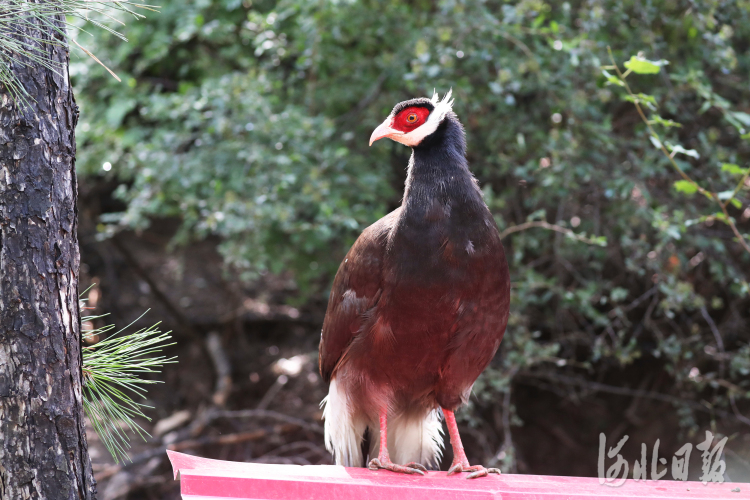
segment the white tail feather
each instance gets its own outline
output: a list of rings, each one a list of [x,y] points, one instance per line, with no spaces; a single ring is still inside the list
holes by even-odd
[[[398,464],[406,464],[410,462],[416,462],[435,469],[439,464],[444,446],[440,414],[436,409],[421,415],[414,414],[394,416],[388,419],[388,448],[391,460]],[[371,434],[374,438],[370,448],[370,457],[377,457],[380,442],[378,428],[377,426]]]
[[[367,423],[364,418],[356,418],[352,416],[345,393],[337,384],[335,378],[330,381],[328,394],[320,404],[324,406],[323,417],[325,421],[324,428],[326,449],[334,455],[336,464],[352,467],[358,467],[363,465],[362,442]]]
[[[330,383],[328,396],[322,400],[326,449],[333,454],[336,464],[351,467],[365,466],[362,451],[362,444],[365,431],[369,426],[371,439],[369,454],[371,458],[377,457],[379,448],[379,422],[371,422],[363,415],[353,415],[349,406],[346,394],[333,378]],[[398,464],[417,462],[429,467],[437,467],[440,461],[444,444],[442,432],[441,413],[437,410],[431,410],[422,414],[416,413],[388,417],[388,448],[391,460]]]

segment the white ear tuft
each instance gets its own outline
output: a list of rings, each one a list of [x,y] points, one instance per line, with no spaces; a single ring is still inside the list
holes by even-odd
[[[435,89],[433,89],[433,95],[431,99],[431,102],[435,105],[437,105],[439,100],[439,97]]]
[[[433,96],[432,101],[435,106],[435,108],[431,114],[434,115],[440,121],[451,111],[454,101],[451,97],[452,97],[452,88],[444,95],[442,100],[438,99],[437,92]]]

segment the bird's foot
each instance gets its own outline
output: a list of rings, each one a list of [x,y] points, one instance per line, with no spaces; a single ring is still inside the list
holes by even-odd
[[[486,476],[491,473],[502,474],[499,468],[486,468],[481,465],[476,465],[472,466],[467,463],[458,462],[454,462],[449,470],[447,474],[449,475],[461,472],[470,472],[466,479],[473,479]]]
[[[368,469],[373,470],[384,469],[399,473],[424,475],[427,469],[422,465],[415,462],[411,462],[405,465],[395,464],[388,459],[373,458],[368,465]]]

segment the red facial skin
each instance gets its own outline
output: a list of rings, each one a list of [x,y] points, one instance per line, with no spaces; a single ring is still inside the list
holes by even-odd
[[[420,126],[425,123],[430,112],[427,108],[421,107],[410,107],[405,109],[395,116],[392,123],[391,128],[405,133],[409,133]],[[410,122],[409,119],[410,115],[416,116],[416,120]]]

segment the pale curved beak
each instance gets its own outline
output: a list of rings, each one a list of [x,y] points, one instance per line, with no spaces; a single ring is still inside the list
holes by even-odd
[[[392,138],[395,136],[405,134],[402,132],[391,128],[392,118],[388,117],[385,121],[376,128],[371,135],[369,144],[370,146],[376,141],[383,138]]]

